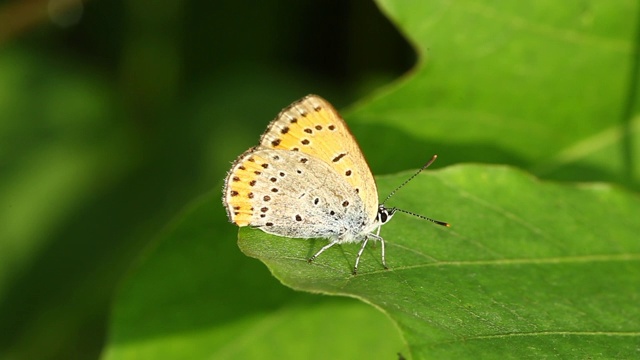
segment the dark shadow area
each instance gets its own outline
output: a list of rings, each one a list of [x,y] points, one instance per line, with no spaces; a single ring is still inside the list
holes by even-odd
[[[640,101],[638,90],[638,85],[640,82],[640,20],[640,9],[636,16],[635,40],[631,54],[631,67],[628,78],[629,82],[627,90],[627,96],[621,116],[621,121],[623,132],[623,137],[621,141],[622,147],[623,170],[624,172],[622,182],[626,185],[633,182],[633,175],[636,171],[637,161],[633,156],[633,134],[631,126],[632,119],[637,112]],[[638,183],[632,189],[638,190]]]
[[[415,60],[412,49],[371,1],[344,2],[339,0],[302,2],[290,0],[244,4],[228,0],[213,2],[197,0],[188,2],[168,2],[153,8],[130,2],[87,2],[80,23],[72,28],[60,29],[46,23],[36,29],[28,29],[10,45],[44,58],[50,57],[81,66],[83,71],[94,70],[97,77],[108,79],[124,109],[124,115],[112,122],[129,126],[133,133],[126,134],[136,152],[126,155],[139,160],[134,169],[87,199],[57,223],[42,246],[29,255],[24,269],[11,275],[0,302],[0,353],[19,358],[61,359],[90,359],[98,357],[105,340],[111,302],[122,278],[140,253],[175,214],[193,198],[217,186],[233,156],[211,166],[211,152],[227,153],[243,138],[254,138],[253,134],[229,135],[248,128],[251,123],[267,124],[285,104],[276,95],[263,93],[267,87],[296,89],[303,83],[332,92],[337,107],[355,100],[369,76],[381,73],[394,78],[408,70]],[[270,302],[235,304],[221,300],[224,311],[201,320],[203,325],[275,307],[292,293],[278,284],[274,291],[272,280],[266,288],[276,293]],[[239,253],[234,241],[236,228],[220,222],[221,212],[211,213],[212,225],[227,226],[225,239],[209,239],[220,244],[220,252],[234,255],[228,258],[244,266],[240,273],[225,272],[228,282],[241,281],[233,277],[263,266]],[[203,89],[213,89],[218,96],[210,99],[211,107],[220,109],[216,116],[195,113],[193,99],[210,95],[197,92]],[[268,117],[252,117],[256,111],[240,101],[248,97],[270,110]],[[290,77],[250,78],[251,72],[287,70]],[[230,88],[228,83],[235,78],[243,78],[242,86]],[[48,129],[26,129],[49,134]],[[290,78],[301,73],[303,80]],[[217,81],[224,72],[225,82]],[[267,275],[259,281],[270,281]],[[210,261],[217,262],[212,252]]]
[[[355,124],[351,127],[358,136],[358,141],[375,175],[389,174],[409,170],[418,169],[430,159],[432,155],[437,154],[439,159],[429,168],[434,169],[464,163],[506,164],[527,170],[534,165],[525,159],[516,156],[511,152],[491,144],[458,144],[433,141],[427,142],[410,134],[391,127],[377,125]],[[640,190],[640,185],[620,175],[602,171],[600,168],[580,165],[565,164],[557,171],[548,174],[537,176],[544,180],[568,182],[610,182],[624,185],[631,189]]]

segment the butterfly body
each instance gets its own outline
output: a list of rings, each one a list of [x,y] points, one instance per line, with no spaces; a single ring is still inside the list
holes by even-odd
[[[286,108],[269,124],[258,145],[246,151],[234,162],[226,177],[223,192],[223,203],[230,221],[239,226],[251,226],[275,235],[297,238],[327,238],[330,242],[310,258],[309,263],[323,252],[336,244],[355,242],[363,242],[355,262],[353,273],[356,273],[360,257],[368,241],[372,239],[382,241],[382,264],[386,268],[384,239],[379,236],[380,226],[390,220],[397,209],[389,209],[379,203],[375,180],[355,139],[338,113],[327,101],[316,95],[309,95]]]

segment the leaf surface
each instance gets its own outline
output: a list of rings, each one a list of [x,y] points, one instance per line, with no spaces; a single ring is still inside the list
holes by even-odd
[[[381,309],[398,323],[415,358],[450,358],[455,355],[493,357],[501,356],[542,358],[562,354],[576,356],[635,357],[640,339],[640,286],[640,244],[638,240],[640,203],[636,197],[606,185],[561,185],[542,182],[512,168],[464,165],[420,175],[392,200],[391,205],[452,222],[452,228],[437,227],[419,219],[399,214],[381,231],[387,242],[387,262],[391,270],[382,270],[379,247],[365,251],[358,276],[349,275],[359,244],[348,244],[330,249],[310,265],[305,260],[327,242],[280,238],[249,229],[241,230],[240,247],[247,255],[261,259],[283,283],[295,289],[358,298]],[[410,175],[406,173],[380,179],[381,191],[389,191]]]

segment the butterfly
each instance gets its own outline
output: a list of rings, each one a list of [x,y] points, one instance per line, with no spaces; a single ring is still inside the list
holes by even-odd
[[[308,95],[284,109],[268,126],[258,146],[251,148],[237,158],[227,175],[223,189],[223,201],[229,220],[240,227],[251,226],[271,234],[294,238],[327,238],[330,242],[308,259],[310,263],[327,250],[337,244],[362,242],[356,258],[352,273],[356,275],[361,256],[369,240],[381,241],[382,266],[387,269],[385,257],[385,241],[380,235],[380,228],[390,220],[398,210],[444,226],[449,224],[396,208],[387,208],[384,204],[393,194],[436,160],[436,155],[416,173],[392,192],[383,202],[379,204],[376,184],[370,169],[354,137],[349,130],[345,122],[329,102],[316,95]]]

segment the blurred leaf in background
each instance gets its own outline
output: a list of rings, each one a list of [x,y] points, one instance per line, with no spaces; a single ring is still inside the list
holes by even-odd
[[[410,67],[414,57],[406,42],[370,1],[301,2],[292,0],[256,2],[249,6],[233,1],[165,1],[151,4],[140,1],[116,1],[32,0],[0,3],[0,247],[0,358],[89,359],[98,357],[105,339],[110,303],[118,282],[151,239],[190,199],[213,188],[217,192],[227,167],[237,154],[256,141],[261,129],[282,105],[309,92],[324,93],[344,105],[375,86],[395,77]],[[233,242],[232,227],[228,227],[222,240]],[[271,291],[283,291],[275,283]]]

